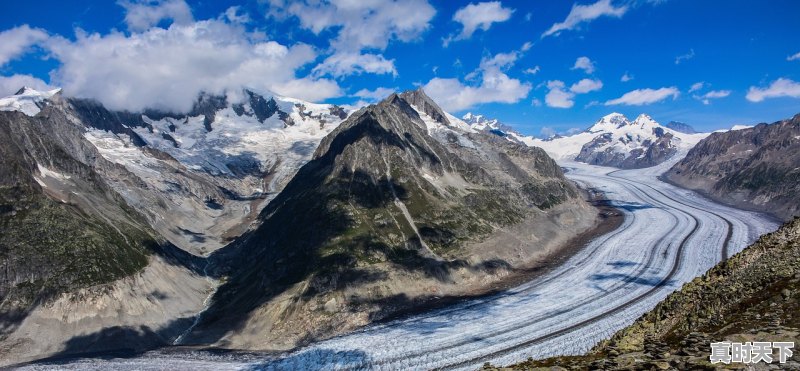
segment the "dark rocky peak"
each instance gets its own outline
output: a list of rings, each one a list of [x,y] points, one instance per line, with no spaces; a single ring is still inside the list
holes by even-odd
[[[205,93],[201,93],[188,115],[191,116],[195,116],[204,115],[204,125],[207,131],[211,132],[212,128],[211,124],[215,121],[216,112],[227,107],[227,97],[224,95],[213,95]]]
[[[438,122],[449,126],[451,125],[444,112],[424,91],[421,87],[415,90],[406,91],[400,94],[399,97],[405,100],[412,105],[429,116],[434,120]]]
[[[284,122],[285,126],[291,126],[295,124],[288,112],[282,111],[273,97],[267,99],[263,96],[248,89],[243,90],[247,96],[246,102],[249,103],[252,112],[245,110],[244,103],[234,104],[232,107],[236,114],[240,116],[244,115],[251,116],[255,116],[260,123],[271,117],[277,113],[279,115],[279,119]]]
[[[687,134],[693,134],[698,133],[693,127],[685,123],[675,121],[671,121],[665,125],[666,127],[675,131],[676,131]]]
[[[338,105],[334,105],[329,108],[330,114],[338,117],[343,120],[347,118],[348,114],[346,110]]]
[[[383,148],[393,147],[400,150],[406,160],[417,165],[424,165],[432,168],[438,172],[442,163],[441,158],[447,156],[446,150],[434,139],[428,135],[424,124],[416,111],[407,101],[397,94],[393,94],[379,103],[363,108],[352,115],[323,140],[315,153],[314,158],[327,158],[332,160],[345,151],[346,147],[353,145],[359,147],[356,151],[364,152],[365,156],[372,156]]]
[[[141,113],[134,113],[127,111],[110,111],[96,100],[79,98],[67,98],[66,102],[69,108],[78,119],[86,126],[108,131],[118,134],[125,134],[129,136],[133,144],[139,147],[146,147],[146,142],[130,128],[135,127],[145,127],[152,131],[152,127],[143,120]]]

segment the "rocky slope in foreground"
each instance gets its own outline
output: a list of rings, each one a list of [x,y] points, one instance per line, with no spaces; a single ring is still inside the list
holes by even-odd
[[[720,263],[705,274],[686,284],[628,327],[618,332],[610,339],[599,344],[587,356],[563,357],[524,362],[504,369],[531,370],[541,367],[559,366],[569,369],[647,370],[668,369],[716,369],[709,363],[710,343],[727,340],[732,342],[777,341],[795,342],[794,355],[786,364],[779,365],[776,360],[771,366],[781,369],[800,369],[800,351],[796,348],[800,342],[800,218],[795,218],[775,232],[767,234],[741,252]],[[769,369],[765,363],[760,363],[756,369]],[[486,366],[487,371],[496,367]]]
[[[396,95],[357,111],[322,141],[314,156],[260,215],[264,223],[230,250],[214,255],[218,262],[235,268],[227,271],[229,278],[214,297],[212,307],[186,342],[241,349],[287,349],[312,340],[345,332],[437,298],[469,294],[497,281],[565,243],[573,235],[592,226],[597,213],[579,197],[576,189],[563,175],[558,165],[539,148],[529,148],[495,135],[472,131],[466,124],[442,111],[423,91],[419,90]]]
[[[800,114],[790,119],[770,124],[760,124],[751,128],[711,134],[690,150],[686,157],[670,169],[663,177],[667,180],[680,186],[699,191],[718,201],[736,206],[770,213],[785,220],[800,213]]]

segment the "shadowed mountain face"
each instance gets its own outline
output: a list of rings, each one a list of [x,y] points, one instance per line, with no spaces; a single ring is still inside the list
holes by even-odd
[[[682,133],[688,134],[692,134],[699,133],[690,125],[685,123],[674,121],[670,121],[664,126],[675,131]]]
[[[120,196],[109,187],[85,160],[99,156],[94,148],[83,138],[80,130],[69,122],[62,112],[49,106],[34,118],[19,112],[0,112],[0,193],[0,264],[4,273],[0,278],[0,336],[11,331],[30,309],[68,291],[113,281],[139,271],[147,265],[149,255],[157,246],[154,233],[140,215],[126,205]]]
[[[712,134],[697,144],[684,159],[675,165],[664,175],[665,179],[683,187],[700,191],[719,201],[737,206],[771,213],[783,219],[788,219],[800,213],[800,114],[791,119],[781,121],[771,124],[760,124],[751,128]]]
[[[230,265],[229,280],[215,295],[212,306],[189,341],[214,342],[226,333],[235,333],[234,339],[227,338],[218,345],[237,347],[269,346],[267,342],[284,341],[287,347],[318,336],[329,336],[407,308],[427,290],[428,296],[472,277],[486,277],[512,267],[501,259],[473,259],[469,247],[505,228],[519,223],[531,215],[543,215],[552,208],[582,207],[574,187],[564,178],[559,167],[540,149],[523,146],[490,134],[465,132],[451,127],[445,113],[420,90],[391,96],[380,103],[357,111],[322,141],[311,162],[302,167],[288,185],[261,213],[262,225],[229,250],[216,255],[217,266]]]

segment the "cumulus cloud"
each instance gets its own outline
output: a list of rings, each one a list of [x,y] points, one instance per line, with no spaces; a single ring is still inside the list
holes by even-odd
[[[786,78],[779,78],[771,83],[768,87],[764,88],[756,87],[750,87],[746,96],[746,99],[752,102],[760,102],[766,99],[772,98],[785,97],[800,98],[800,83],[794,81]]]
[[[187,24],[193,22],[193,18],[191,10],[187,3],[183,0],[121,0],[116,2],[125,9],[126,13],[125,18],[125,22],[129,30],[133,32],[139,32],[144,31],[166,20],[170,20],[178,24]]]
[[[407,42],[417,40],[429,28],[436,11],[426,0],[409,0],[405,1],[383,0],[357,1],[325,0],[305,0],[301,1],[269,0],[269,15],[280,20],[295,16],[300,22],[300,26],[318,35],[324,31],[334,32],[335,37],[330,38],[330,48],[327,52],[331,54],[315,72],[340,77],[352,74],[371,73],[397,75],[393,61],[387,59],[381,54],[362,52],[366,50],[384,50],[392,40]]]
[[[687,53],[683,55],[677,56],[675,60],[675,64],[677,65],[687,60],[694,58],[695,54],[694,49],[689,49],[691,50]]]
[[[296,1],[270,0],[271,15],[278,18],[293,16],[299,18],[301,27],[318,34],[326,30],[334,30],[336,37],[330,42],[333,49],[341,51],[359,51],[366,48],[384,50],[391,39],[409,42],[419,38],[430,26],[430,22],[437,11],[425,0],[410,0],[404,1],[382,0],[359,1],[313,0]]]
[[[335,82],[328,79],[298,78],[295,71],[318,58],[313,48],[305,44],[286,46],[273,41],[252,41],[243,27],[216,20],[207,20],[185,25],[173,24],[167,29],[153,27],[142,33],[124,34],[116,31],[105,35],[78,32],[74,41],[59,37],[52,37],[46,45],[52,56],[61,62],[61,66],[51,74],[51,82],[62,86],[66,95],[97,99],[111,109],[139,110],[149,108],[182,111],[188,110],[200,92],[220,94],[227,90],[237,91],[244,86],[309,100],[318,100],[341,95],[340,89]]]
[[[557,108],[570,108],[574,106],[574,99],[577,94],[585,94],[590,92],[599,90],[603,87],[603,83],[598,79],[583,79],[571,85],[567,90],[565,82],[558,80],[552,80],[547,82],[546,86],[549,90],[545,97],[545,104],[550,107]]]
[[[0,97],[4,97],[15,94],[19,89],[26,86],[38,90],[49,90],[54,88],[42,80],[38,78],[28,75],[15,74],[11,76],[0,76]]]
[[[570,91],[577,94],[584,94],[590,92],[599,90],[603,87],[603,83],[598,79],[583,79],[578,82],[574,84],[570,87]]]
[[[377,54],[367,54],[348,52],[335,53],[328,57],[320,64],[313,68],[313,72],[319,76],[327,74],[338,78],[350,75],[365,73],[382,74],[391,74],[396,76],[397,72],[394,64],[394,60],[387,60],[383,55]]]
[[[548,82],[546,86],[549,90],[545,97],[545,102],[549,107],[560,108],[571,108],[574,104],[574,99],[575,94],[565,90],[565,85],[563,81],[553,80]]]
[[[710,100],[714,99],[718,99],[727,97],[731,94],[731,90],[717,90],[715,91],[710,91],[704,94],[700,95],[693,95],[694,98],[701,101],[705,105],[710,105]]]
[[[633,75],[628,74],[626,71],[620,79],[621,82],[626,82],[630,81],[634,79]]]
[[[800,60],[800,52],[799,52],[795,54],[787,57],[787,61],[789,61]]]
[[[482,2],[475,4],[470,4],[456,11],[452,19],[461,24],[463,28],[458,35],[446,37],[443,44],[447,46],[450,41],[469,39],[477,29],[485,31],[489,30],[493,23],[497,23],[507,21],[515,10],[503,7],[500,1],[494,1],[492,2]]]
[[[469,74],[467,80],[477,80],[477,83],[468,85],[454,78],[435,78],[431,80],[423,87],[427,94],[439,103],[445,110],[456,111],[467,109],[479,104],[496,102],[503,103],[515,103],[527,97],[532,87],[529,83],[524,83],[507,75],[504,70],[512,66],[518,57],[518,51],[509,53],[500,53],[491,57],[485,57],[481,60],[480,67],[475,71]]]
[[[600,0],[595,3],[587,5],[583,5],[573,4],[571,11],[563,22],[553,24],[548,30],[543,33],[542,38],[552,35],[557,35],[562,31],[575,29],[583,23],[591,21],[603,16],[608,16],[620,18],[627,12],[629,6],[624,6],[616,7],[611,4],[611,0]]]
[[[580,56],[582,57],[577,58],[575,64],[571,69],[574,70],[580,69],[581,70],[588,74],[592,74],[595,69],[594,61],[593,63],[589,58],[585,56]]]
[[[619,98],[610,100],[604,103],[606,106],[615,105],[630,105],[637,106],[655,103],[669,98],[676,99],[680,95],[680,91],[675,87],[663,87],[659,89],[651,89],[649,88],[633,90],[625,94]]]
[[[371,101],[376,101],[381,100],[387,97],[398,90],[397,88],[379,87],[373,90],[363,89],[356,92],[353,96]]]
[[[32,28],[27,25],[24,25],[0,32],[0,67],[27,52],[35,44],[42,42],[48,38],[48,34],[43,30],[36,28]]]

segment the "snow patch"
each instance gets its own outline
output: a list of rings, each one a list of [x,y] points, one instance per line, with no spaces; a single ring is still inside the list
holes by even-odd
[[[40,112],[45,100],[49,99],[62,90],[60,88],[47,91],[38,91],[32,88],[24,87],[21,91],[14,95],[3,98],[0,98],[0,111],[18,111],[30,116],[34,116]]]

